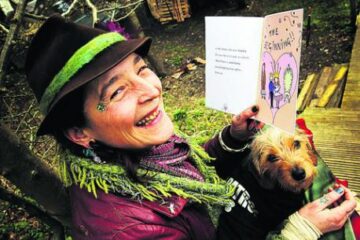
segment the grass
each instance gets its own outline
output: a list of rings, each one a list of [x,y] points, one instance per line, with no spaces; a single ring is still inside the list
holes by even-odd
[[[205,107],[205,98],[185,97],[176,97],[165,93],[164,96],[165,107],[167,112],[173,121],[179,128],[183,132],[190,136],[200,144],[204,143],[207,140],[213,136],[226,125],[230,123],[231,119],[230,113],[228,114],[210,109]]]
[[[184,59],[185,59],[189,52],[189,49],[180,45],[178,45],[168,44],[164,46],[165,51],[173,54],[168,58],[167,62],[175,67],[180,67],[183,63]]]

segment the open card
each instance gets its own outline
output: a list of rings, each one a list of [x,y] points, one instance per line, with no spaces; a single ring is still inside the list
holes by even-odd
[[[291,133],[295,132],[296,105],[299,77],[299,71],[303,21],[303,9],[298,9],[274,14],[263,17],[205,17],[206,27],[206,106],[215,109],[235,114],[255,104],[259,104],[260,110],[256,118],[266,123],[271,124]]]

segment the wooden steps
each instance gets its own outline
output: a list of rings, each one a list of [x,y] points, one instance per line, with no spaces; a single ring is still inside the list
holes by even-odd
[[[334,65],[330,67],[324,67],[320,73],[309,74],[305,81],[298,98],[297,108],[298,112],[302,112],[300,116],[305,119],[308,127],[314,133],[314,141],[316,148],[320,155],[338,178],[348,180],[350,189],[360,194],[360,30],[358,25],[349,66],[345,65]]]
[[[348,76],[344,94],[343,98],[342,107],[344,109],[356,110],[360,110],[360,93],[359,95],[360,85],[360,33],[359,24],[356,32],[350,63],[350,70]]]
[[[299,116],[305,119],[308,127],[313,132],[315,145],[318,152],[336,176],[341,179],[345,179],[349,181],[349,187],[360,194],[360,115],[360,111],[347,110],[336,108],[332,108],[328,109],[324,108],[306,108],[304,112]]]
[[[305,81],[298,98],[297,107],[297,112],[302,112],[305,108],[309,106],[314,107],[340,107],[345,86],[347,71],[348,73],[348,64],[335,64],[332,66],[327,66],[322,69],[320,73],[313,73],[308,75]]]

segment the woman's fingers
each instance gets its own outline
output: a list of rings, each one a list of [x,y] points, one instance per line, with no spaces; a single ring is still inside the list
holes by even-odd
[[[353,194],[352,193],[349,189],[345,188],[344,189],[344,201],[342,202],[336,207],[330,210],[336,213],[348,216],[353,212],[356,207],[357,204]]]
[[[308,220],[312,223],[323,233],[333,231],[341,228],[345,223],[349,216],[356,207],[356,202],[350,190],[342,186],[326,194],[322,197],[306,205],[299,210],[299,214]],[[331,205],[337,201],[340,203],[338,206]]]
[[[320,198],[313,202],[313,203],[317,209],[318,207],[318,211],[320,211],[330,206],[338,200],[343,196],[345,191],[343,187],[340,187],[324,195]]]
[[[259,107],[257,105],[253,105],[255,106],[250,107],[243,111],[238,115],[234,116],[233,121],[234,124],[243,124],[247,122],[247,119],[249,119],[253,117],[258,113]]]
[[[338,229],[342,227],[353,212],[356,206],[356,202],[350,190],[346,188],[344,188],[344,192],[343,197],[344,195],[344,201],[343,201],[337,206],[333,208],[328,210],[328,215],[333,217],[329,218],[329,221],[332,221],[333,226],[334,224],[334,229]]]
[[[253,106],[248,108],[242,112],[238,115],[236,115],[232,118],[232,122],[231,126],[230,131],[231,136],[236,139],[242,141],[246,141],[249,137],[253,135],[260,129],[264,126],[264,123],[260,123],[259,121],[252,119],[258,112],[260,108],[256,105]]]

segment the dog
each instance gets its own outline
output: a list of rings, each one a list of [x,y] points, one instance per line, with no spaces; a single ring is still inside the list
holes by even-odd
[[[277,128],[272,127],[268,127],[256,134],[251,143],[250,151],[245,158],[241,160],[240,166],[237,166],[229,180],[236,188],[233,198],[235,204],[231,207],[226,208],[219,218],[218,235],[218,239],[265,239],[266,235],[269,231],[273,230],[280,224],[290,215],[299,209],[304,205],[305,194],[305,190],[310,187],[316,175],[317,157],[307,136],[303,131],[297,129],[295,134],[289,134]]]
[[[264,131],[260,131],[255,137],[251,144],[251,159],[253,167],[252,172],[262,187],[268,189],[272,189],[278,186],[287,191],[298,193],[307,189],[311,185],[316,174],[317,158],[307,136],[302,130],[298,129],[294,135],[289,134],[279,129],[271,127]]]

